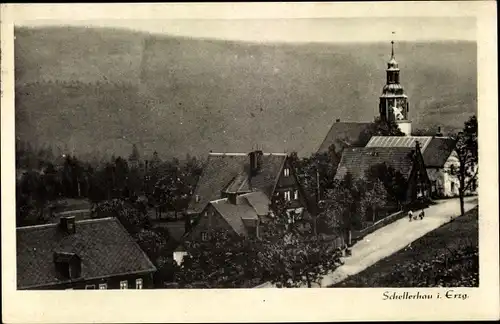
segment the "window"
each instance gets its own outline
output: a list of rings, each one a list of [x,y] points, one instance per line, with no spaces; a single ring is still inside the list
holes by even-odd
[[[455,183],[453,182],[451,182],[451,189],[452,195],[455,191]]]
[[[120,281],[120,289],[128,289],[128,281],[126,280],[122,281]]]
[[[87,285],[86,284],[85,289],[90,289],[88,290],[95,289],[95,285]]]
[[[284,171],[284,176],[287,177],[290,175],[290,171],[289,168],[285,168]]]
[[[291,195],[290,191],[285,191],[284,193],[284,197],[286,201],[290,201],[291,199]]]
[[[206,217],[208,216],[208,212],[206,210],[204,213],[205,218]]]
[[[104,290],[107,289],[107,284],[105,283],[101,284],[99,284],[99,288],[100,290]]]
[[[143,281],[140,277],[139,279],[136,279],[136,289],[142,289],[143,287]]]
[[[202,241],[208,241],[208,234],[207,232],[203,232],[202,231],[201,236]]]
[[[294,193],[294,200],[298,200],[299,196],[298,190],[295,190]]]

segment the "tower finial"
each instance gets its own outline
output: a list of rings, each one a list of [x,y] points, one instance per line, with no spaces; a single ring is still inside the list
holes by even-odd
[[[391,40],[391,58],[394,58],[394,40]],[[395,33],[393,30],[392,35],[395,35]]]

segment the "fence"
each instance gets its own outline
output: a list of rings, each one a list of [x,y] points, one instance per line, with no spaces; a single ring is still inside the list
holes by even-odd
[[[365,236],[372,233],[377,230],[403,217],[406,215],[404,211],[399,211],[386,217],[376,222],[372,225],[368,227],[361,230],[356,231],[352,231],[352,241],[356,242],[357,241],[361,239]]]

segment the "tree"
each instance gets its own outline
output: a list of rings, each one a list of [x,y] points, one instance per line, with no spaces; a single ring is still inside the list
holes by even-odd
[[[310,235],[302,235],[284,224],[281,217],[275,217],[266,224],[265,235],[262,241],[259,256],[259,265],[262,269],[263,277],[280,287],[300,287],[305,285],[310,289],[313,283],[318,283],[323,276],[340,265],[340,253],[330,245],[317,239],[317,237]]]
[[[257,257],[258,249],[254,241],[248,238],[242,237],[233,232],[222,230],[211,231],[208,241],[195,241],[187,243],[187,254],[184,258],[179,271],[176,276],[176,279],[182,286],[187,287],[201,283],[208,287],[215,288],[233,288],[245,286],[250,281],[261,276]]]
[[[167,243],[168,237],[150,229],[141,229],[136,233],[135,238],[137,242],[142,249],[148,256],[152,260],[156,260],[161,256],[164,249]]]
[[[279,202],[274,205],[273,211],[262,225],[261,236],[258,243],[259,249],[259,267],[264,278],[281,287],[299,287],[305,285],[310,288],[313,283],[318,283],[321,278],[340,264],[340,254],[329,243],[319,240],[319,236],[309,230],[307,226],[302,226],[309,220],[301,218],[287,207],[286,202]]]
[[[375,216],[377,211],[384,207],[387,203],[387,193],[386,189],[383,184],[379,179],[373,181],[365,182],[365,186],[367,190],[365,191],[360,203],[361,210],[363,215],[368,216],[368,213],[372,212],[371,213],[370,221],[375,222],[376,218]]]
[[[296,171],[298,180],[305,191],[308,201],[308,205],[316,209],[318,202],[324,194],[325,190],[332,189],[334,186],[334,178],[341,158],[341,154],[337,152],[334,144],[332,144],[327,152],[319,153],[315,153],[308,157],[300,159],[296,153],[291,153],[290,160],[292,165]]]
[[[398,209],[403,205],[406,200],[407,192],[407,181],[405,177],[398,171],[384,163],[382,163],[371,166],[367,172],[367,179],[372,182],[377,180],[381,182],[386,190],[387,194],[387,201],[395,204]]]
[[[150,228],[150,223],[146,213],[137,206],[129,202],[119,199],[114,199],[100,202],[96,208],[96,212],[93,217],[95,218],[116,217],[127,230],[130,234],[134,236],[142,230]]]
[[[17,226],[24,226],[44,223],[44,210],[48,201],[47,189],[43,181],[42,175],[35,171],[29,171],[24,174],[17,186],[16,195],[16,202],[18,211],[17,220]]]
[[[349,234],[349,243],[350,241],[350,232],[354,229],[361,229],[363,220],[362,215],[362,211],[360,202],[365,190],[364,183],[355,179],[348,173],[342,181],[336,181],[334,188],[327,191],[323,200],[318,218],[321,228],[328,233],[337,233],[340,231],[342,235]]]
[[[456,142],[455,150],[459,164],[458,166],[458,170],[451,169],[449,172],[458,177],[459,183],[459,190],[460,210],[462,217],[465,213],[464,206],[464,200],[465,194],[477,183],[478,169],[478,142],[477,144],[478,128],[477,119],[475,115],[469,118],[464,124],[464,129],[457,134],[451,136]]]

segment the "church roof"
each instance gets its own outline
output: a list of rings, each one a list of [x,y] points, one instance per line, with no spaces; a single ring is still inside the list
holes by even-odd
[[[346,148],[343,152],[335,177],[336,180],[343,180],[345,176],[349,173],[356,179],[362,179],[366,177],[366,173],[372,166],[384,163],[399,172],[405,177],[408,177],[413,166],[414,147],[364,147],[362,148]]]
[[[347,142],[350,145],[356,141],[357,141],[361,133],[369,127],[372,124],[368,122],[334,122],[324,140],[318,149],[318,153],[327,152],[330,146],[334,143],[338,151],[340,145]]]
[[[424,162],[427,167],[443,167],[449,157],[454,149],[455,145],[454,140],[448,137],[417,136],[416,136],[373,136],[365,147],[415,147],[417,140],[420,144]]]

